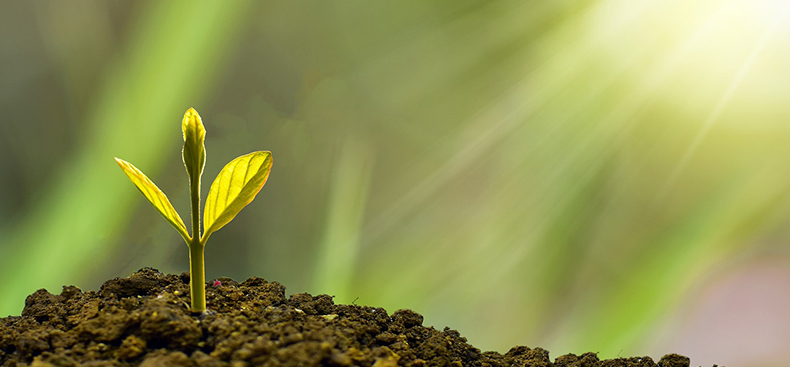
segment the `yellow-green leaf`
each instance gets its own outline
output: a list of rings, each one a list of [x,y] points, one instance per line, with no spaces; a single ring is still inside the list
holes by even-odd
[[[199,186],[200,177],[204,168],[206,155],[205,146],[205,136],[206,132],[202,120],[197,112],[194,108],[190,108],[184,115],[182,122],[182,130],[184,141],[184,146],[182,151],[183,161],[191,183]]]
[[[253,200],[265,183],[269,175],[272,165],[272,159],[270,151],[257,151],[239,157],[233,160],[224,167],[210,187],[204,211],[204,234],[200,241],[205,242],[210,234],[218,230],[228,223],[247,205]]]
[[[189,237],[184,223],[164,193],[143,173],[132,164],[116,157],[116,161],[124,172],[132,182],[154,207],[182,236],[189,243]]]

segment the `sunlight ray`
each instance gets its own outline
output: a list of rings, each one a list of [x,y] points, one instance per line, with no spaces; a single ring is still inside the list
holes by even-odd
[[[458,153],[451,157],[440,167],[414,185],[388,208],[382,211],[366,224],[367,243],[381,237],[409,212],[443,187],[463,169],[480,159],[479,153],[491,149],[525,125],[527,119],[560,94],[570,88],[579,75],[576,60],[585,59],[598,52],[601,44],[639,21],[641,15],[648,13],[655,4],[647,3],[637,7],[629,14],[603,32],[578,44],[570,44],[562,42],[563,32],[574,29],[576,25],[568,23],[557,31],[535,42],[552,45],[563,44],[561,49],[544,46],[553,55],[543,60],[535,69],[529,69],[521,80],[514,81],[510,89],[494,100],[484,109],[470,119],[456,136],[450,137],[443,142],[437,143],[435,151],[446,151],[449,146]],[[579,16],[584,22],[592,22],[598,7],[606,5],[606,2],[600,2]],[[563,124],[552,124],[554,131],[563,129]],[[540,79],[551,75],[551,81]]]
[[[714,107],[710,112],[691,143],[685,151],[680,159],[673,169],[659,193],[656,197],[656,203],[661,203],[665,202],[677,184],[681,175],[684,171],[708,134],[719,118],[723,110],[727,105],[751,69],[755,61],[764,50],[769,39],[784,22],[787,18],[790,11],[790,5],[785,5],[777,14],[770,25],[766,29],[762,36],[755,45],[738,70],[738,72],[723,93]]]

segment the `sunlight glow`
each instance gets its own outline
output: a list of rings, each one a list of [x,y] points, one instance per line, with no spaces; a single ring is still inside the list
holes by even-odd
[[[670,191],[675,185],[679,177],[713,126],[718,120],[723,110],[731,100],[733,96],[753,67],[757,58],[762,54],[771,38],[780,26],[786,24],[789,7],[787,3],[780,5],[773,1],[768,1],[772,5],[778,6],[778,12],[772,15],[773,19],[766,26],[761,37],[755,42],[751,51],[737,69],[737,74],[731,80],[716,104],[711,110],[691,144],[687,148],[682,157],[671,173],[659,195],[657,195],[657,202],[663,202]],[[742,14],[755,9],[753,5],[748,6],[742,2],[737,3],[741,6],[737,9]],[[774,9],[765,5],[757,8],[764,10]],[[748,121],[749,125],[755,121]]]

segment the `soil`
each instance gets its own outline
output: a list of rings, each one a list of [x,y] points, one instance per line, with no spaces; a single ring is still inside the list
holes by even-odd
[[[517,346],[506,353],[482,352],[468,343],[457,331],[447,328],[441,331],[423,325],[423,316],[411,310],[400,310],[390,314],[381,308],[334,304],[331,296],[300,293],[286,297],[284,285],[254,277],[239,283],[225,277],[207,283],[207,306],[213,312],[194,315],[189,310],[189,274],[165,275],[154,269],[144,268],[126,278],[118,278],[105,282],[99,291],[83,291],[73,286],[65,286],[59,296],[42,289],[27,297],[22,315],[0,318],[0,367],[47,367],[172,366],[176,367],[317,366],[355,366],[378,367],[413,366],[458,366],[591,367],[595,366],[664,367],[689,367],[689,358],[674,354],[666,355],[656,363],[649,357],[623,358],[600,361],[593,352],[580,355],[567,354],[551,361],[547,350]]]

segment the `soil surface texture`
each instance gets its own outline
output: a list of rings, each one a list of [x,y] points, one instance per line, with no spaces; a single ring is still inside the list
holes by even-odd
[[[599,360],[594,352],[578,355],[568,354],[551,361],[547,350],[517,346],[506,353],[482,352],[468,343],[457,331],[447,328],[440,330],[423,326],[423,317],[414,311],[402,310],[389,314],[383,309],[353,305],[336,305],[329,295],[294,294],[286,298],[284,285],[254,277],[239,283],[225,277],[207,283],[207,306],[213,312],[195,316],[189,310],[189,274],[166,275],[146,267],[126,278],[118,278],[105,282],[99,291],[83,291],[73,286],[66,286],[58,296],[42,289],[27,297],[22,315],[0,318],[0,367],[66,367],[155,366],[191,367],[304,366],[356,366],[379,367],[412,366],[457,366],[592,367],[596,366],[663,367],[688,367],[690,359],[676,354],[666,355],[656,363],[650,357],[640,357]]]

